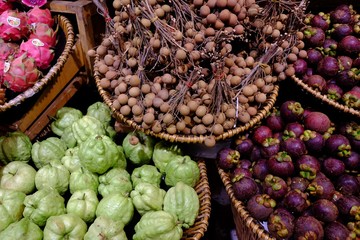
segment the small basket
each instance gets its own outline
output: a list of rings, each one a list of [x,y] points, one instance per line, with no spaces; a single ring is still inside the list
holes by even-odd
[[[314,96],[314,97],[331,106],[342,112],[351,114],[357,117],[360,117],[360,111],[353,108],[347,106],[343,104],[330,99],[325,95],[324,95],[319,91],[318,90],[311,87],[305,83],[300,79],[297,77],[293,75],[291,78],[294,82],[307,92]]]
[[[184,230],[182,240],[197,240],[202,238],[207,230],[211,211],[211,195],[209,183],[208,181],[206,165],[204,160],[197,160],[200,171],[200,179],[198,183],[195,187],[195,189],[199,197],[200,203],[199,213],[196,219],[194,224],[191,228]]]
[[[257,220],[250,216],[249,212],[246,209],[242,201],[237,200],[234,194],[231,181],[228,173],[227,173],[222,169],[218,166],[218,172],[223,183],[225,187],[227,193],[230,198],[234,221],[236,229],[236,232],[240,240],[276,240],[275,238],[271,237],[267,231],[264,228]]]
[[[110,108],[114,114],[114,117],[120,122],[133,129],[144,132],[145,134],[149,135],[168,141],[172,142],[187,143],[204,143],[204,142],[208,136],[206,135],[189,135],[169,134],[164,132],[156,133],[148,129],[145,129],[140,125],[134,121],[127,118],[114,108],[111,97],[110,93],[101,87],[100,81],[101,79],[96,64],[99,60],[98,55],[95,60],[94,69],[94,76],[96,83],[98,91],[104,101]],[[222,134],[215,137],[215,141],[224,140],[230,138],[249,129],[255,125],[263,119],[269,112],[272,108],[275,102],[278,95],[279,90],[279,86],[275,85],[273,90],[269,94],[268,98],[256,115],[252,117],[250,121],[243,125],[239,126],[227,131]]]
[[[57,59],[55,64],[49,69],[47,73],[43,78],[38,80],[32,87],[14,97],[0,106],[0,112],[4,112],[9,109],[19,105],[27,99],[32,97],[42,89],[49,83],[59,74],[61,70],[68,58],[71,52],[74,45],[74,40],[75,36],[72,25],[68,19],[63,16],[59,15],[55,17],[55,22],[59,25],[59,29],[65,37],[66,42],[64,45],[63,50],[61,54]]]

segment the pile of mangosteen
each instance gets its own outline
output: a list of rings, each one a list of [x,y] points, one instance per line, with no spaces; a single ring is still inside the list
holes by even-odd
[[[232,187],[235,197],[242,202],[251,216],[259,221],[267,223],[269,235],[277,239],[360,239],[360,177],[358,173],[360,169],[360,126],[357,122],[350,119],[346,122],[337,123],[332,121],[328,115],[317,110],[304,107],[300,102],[288,100],[273,110],[263,122],[248,132],[236,139],[232,147],[225,147],[219,151],[217,161],[218,167],[227,172],[232,182]]]

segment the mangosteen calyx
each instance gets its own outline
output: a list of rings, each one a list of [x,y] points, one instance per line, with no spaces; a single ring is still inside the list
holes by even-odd
[[[266,185],[271,187],[273,190],[277,191],[281,189],[282,189],[281,178],[274,176],[270,174],[269,174],[265,177],[265,181],[264,179]]]
[[[310,195],[322,195],[324,191],[323,186],[320,185],[315,182],[311,182],[307,188],[307,191],[308,189]]]
[[[284,238],[289,236],[289,232],[287,228],[286,229],[286,224],[282,221],[281,217],[277,216],[273,216],[271,221],[275,230],[276,230],[276,233],[279,237]]]
[[[246,176],[242,173],[240,174],[238,174],[231,179],[232,183],[234,183],[241,180],[241,179],[245,177]]]
[[[300,137],[301,140],[306,141],[310,141],[308,140],[312,139],[316,137],[316,132],[311,130],[307,130],[309,129],[305,130],[301,136]]]
[[[306,164],[300,164],[299,169],[300,169],[299,174],[302,177],[306,179],[311,180],[315,179],[315,178],[317,174],[317,170],[313,168]]]
[[[350,215],[354,216],[355,220],[360,221],[360,206],[354,205],[356,206],[352,206],[349,213],[350,213]]]
[[[300,103],[298,102],[292,102],[294,103],[290,103],[288,106],[288,109],[292,111],[295,114],[299,115],[303,114],[304,110]]]
[[[268,208],[275,208],[276,206],[276,201],[269,196],[270,195],[265,194],[261,194],[261,195],[256,196],[256,202],[260,205],[262,205]]]
[[[266,138],[264,142],[262,144],[263,147],[269,147],[280,143],[279,139],[270,137],[271,138]]]
[[[278,162],[292,162],[292,159],[290,155],[285,151],[280,151],[282,152],[278,152],[275,157]]]
[[[351,154],[351,145],[349,144],[343,144],[338,147],[338,151],[337,155],[340,157],[349,157]]]
[[[358,239],[360,236],[360,221],[355,221],[357,222],[348,222],[347,224],[347,228],[350,230],[349,239]]]

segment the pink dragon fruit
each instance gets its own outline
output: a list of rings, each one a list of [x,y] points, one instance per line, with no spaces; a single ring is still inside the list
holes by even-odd
[[[2,60],[6,60],[11,56],[15,56],[17,52],[19,49],[19,45],[16,43],[14,43],[0,42],[0,59]]]
[[[12,8],[12,3],[8,1],[0,0],[0,14],[7,10],[13,9]]]
[[[35,39],[30,39],[27,41],[21,43],[20,46],[20,54],[24,53],[25,52],[29,55],[27,56],[34,58],[36,64],[39,69],[48,69],[51,63],[54,58],[54,51],[45,44],[38,39],[33,38]]]
[[[43,42],[43,43],[48,45],[49,47],[53,47],[56,45],[57,35],[57,31],[58,29],[55,30],[47,24],[43,23],[37,23],[35,27],[36,28],[33,28],[32,32],[29,37],[29,39],[33,39],[36,38]]]
[[[54,23],[54,19],[52,17],[51,13],[49,9],[42,9],[37,6],[36,6],[27,12],[28,20],[28,24],[31,25],[39,23],[43,23],[47,24],[51,27],[53,27]]]
[[[29,32],[29,29],[27,23],[27,16],[25,12],[19,12],[16,10],[5,10],[0,16],[0,38],[4,39],[6,41],[18,41],[23,38],[27,36]]]
[[[35,60],[27,55],[27,52],[15,58],[10,64],[10,68],[4,70],[3,83],[6,87],[15,92],[22,92],[33,86],[36,82],[40,76],[40,72],[37,68]]]

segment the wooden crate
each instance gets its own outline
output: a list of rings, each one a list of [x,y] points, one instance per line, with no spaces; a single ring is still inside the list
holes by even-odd
[[[76,93],[84,84],[88,84],[92,74],[92,63],[90,59],[87,55],[87,51],[95,46],[95,38],[92,19],[91,17],[97,14],[96,8],[92,1],[86,0],[73,1],[75,2],[65,1],[50,1],[47,6],[52,12],[66,16],[70,19],[76,19],[72,22],[77,33],[76,42],[70,55],[58,77],[50,84],[41,91],[34,101],[29,104],[33,105],[23,107],[18,111],[7,113],[13,116],[5,115],[1,117],[6,118],[10,118],[11,122],[0,123],[0,132],[4,132],[14,130],[19,130],[26,133],[32,140],[36,137],[50,121],[55,115],[57,110],[65,105]]]

